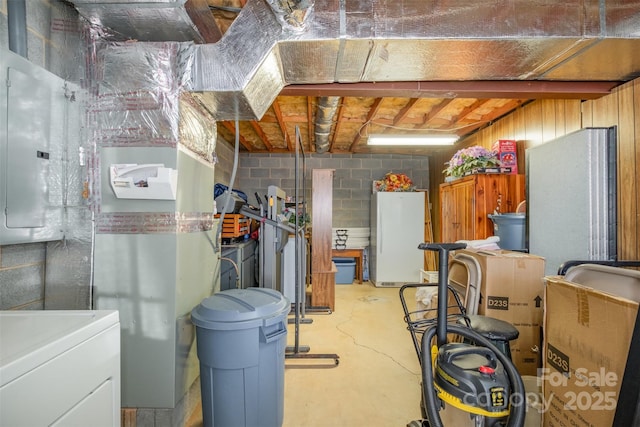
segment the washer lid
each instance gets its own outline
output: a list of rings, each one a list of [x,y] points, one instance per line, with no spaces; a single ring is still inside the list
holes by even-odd
[[[250,327],[261,324],[263,319],[269,319],[279,315],[286,315],[290,310],[290,302],[278,291],[266,288],[248,288],[246,289],[230,289],[219,292],[205,299],[192,310],[191,317],[193,323],[197,326],[212,329],[238,329],[242,327]],[[230,323],[238,323],[234,328]]]
[[[112,327],[119,324],[119,312],[114,310],[27,310],[23,311],[0,311],[0,388],[4,385],[99,334]]]

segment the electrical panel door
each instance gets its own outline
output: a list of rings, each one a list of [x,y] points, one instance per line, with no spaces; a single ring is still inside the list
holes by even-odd
[[[46,208],[48,201],[48,183],[50,155],[49,148],[50,129],[51,91],[44,83],[16,69],[8,68],[8,145],[6,221],[7,228],[44,227]]]
[[[66,177],[76,173],[72,148],[80,143],[80,107],[74,101],[78,89],[75,85],[36,65],[11,51],[0,49],[0,245],[59,240],[63,238],[63,201],[70,188]]]

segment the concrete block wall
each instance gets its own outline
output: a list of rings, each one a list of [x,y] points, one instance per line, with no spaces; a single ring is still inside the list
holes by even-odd
[[[46,243],[30,243],[32,244],[10,245],[0,246],[0,310],[40,310],[44,308],[44,288]]]
[[[77,83],[83,78],[84,60],[83,42],[79,28],[78,14],[67,2],[54,0],[27,0],[26,4],[27,24],[27,58],[33,63],[44,68],[65,79]],[[29,243],[0,246],[0,310],[11,310],[44,309],[47,252],[47,243]],[[7,0],[0,0],[0,49],[9,50],[7,9]]]
[[[215,153],[216,153],[217,161],[214,174],[215,179],[215,183],[223,184],[228,186],[229,185],[233,168],[234,154],[234,148],[224,141],[219,139],[216,144]],[[236,171],[236,184],[238,181],[238,174]],[[237,189],[237,184],[233,186]]]
[[[84,77],[84,44],[80,28],[77,11],[66,2],[58,0],[26,0],[27,36],[27,57],[29,61],[48,70],[64,79],[77,83]],[[7,10],[7,0],[0,0],[0,47],[9,50]]]
[[[313,169],[335,169],[333,188],[333,228],[354,227],[370,227],[370,204],[373,180],[382,179],[387,172],[405,173],[411,178],[417,188],[426,189],[429,183],[428,157],[407,155],[349,154],[311,154],[306,157],[306,199],[311,212],[311,178]],[[255,204],[254,191],[265,196],[268,185],[277,185],[293,198],[295,181],[295,160],[293,155],[285,154],[257,154],[241,153],[235,188],[242,190],[249,196],[249,202]]]

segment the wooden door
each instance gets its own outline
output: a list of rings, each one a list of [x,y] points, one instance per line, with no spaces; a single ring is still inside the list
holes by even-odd
[[[508,213],[515,212],[517,205],[525,198],[524,189],[524,175],[488,174],[486,175],[477,175],[475,189],[474,193],[475,197],[475,215],[474,224],[475,230],[471,239],[472,240],[484,239],[494,234],[494,224],[487,216],[494,213],[497,209],[501,213]]]
[[[457,213],[456,217],[457,223],[455,237],[454,241],[461,240],[474,240],[476,233],[475,223],[476,211],[475,197],[476,179],[465,179],[456,186],[455,193],[455,197]]]
[[[428,191],[425,191],[425,207],[424,216],[425,220],[424,227],[424,242],[429,243],[434,243],[433,229],[432,216],[431,210],[430,195]],[[424,262],[423,269],[426,271],[433,271],[437,270],[437,264],[436,255],[433,251],[425,250],[424,253]]]
[[[445,184],[440,187],[440,196],[441,216],[440,225],[441,227],[440,232],[442,242],[452,242],[455,235],[455,221],[456,205],[453,186]]]
[[[458,240],[481,240],[493,235],[493,223],[487,216],[495,211],[499,203],[501,213],[514,212],[516,207],[524,198],[524,175],[486,174],[480,174],[462,178],[452,183],[442,184],[440,188],[441,214],[441,238],[443,242],[454,242]]]

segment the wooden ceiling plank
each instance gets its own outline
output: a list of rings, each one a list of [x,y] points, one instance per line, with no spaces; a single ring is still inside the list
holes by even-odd
[[[187,13],[206,43],[217,43],[222,37],[223,33],[213,16],[210,10],[208,0],[188,0],[184,6]]]
[[[559,99],[597,99],[605,95],[610,94],[612,89],[622,83],[617,81],[557,81],[527,80],[511,80],[507,81],[435,81],[391,82],[374,82],[311,84],[291,85],[284,87],[279,94],[283,96],[346,96],[363,97],[434,98],[468,98]]]
[[[470,114],[474,112],[475,110],[489,101],[488,99],[479,99],[470,105],[465,108],[457,115],[450,120],[452,124],[458,123],[466,118]]]
[[[258,122],[254,120],[250,122],[254,130],[258,135],[264,144],[268,151],[273,151],[273,146],[268,137],[260,126]]]
[[[344,105],[341,98],[341,102],[339,103],[339,107],[336,116],[337,118],[335,122],[333,134],[330,137],[330,143],[328,151],[330,152],[334,152],[333,150],[334,144],[339,133],[341,125],[342,117],[344,113],[345,109],[344,110]]]
[[[528,101],[526,100],[514,100],[497,109],[493,110],[491,113],[484,115],[481,119],[469,124],[469,125],[458,128],[456,133],[462,135],[466,135],[488,125],[492,122],[498,119],[504,115],[518,108]]]
[[[222,126],[228,130],[232,134],[235,139],[236,136],[235,130],[235,126],[232,122],[226,121],[221,121],[223,122],[219,122]],[[246,140],[241,134],[239,137],[239,141],[242,146],[248,151],[251,152],[255,151],[253,146],[249,143]],[[233,141],[229,141],[229,142],[233,144]]]
[[[410,98],[407,103],[398,113],[393,120],[393,125],[394,127],[402,125],[405,121],[407,117],[415,105],[419,100],[419,98]]]
[[[528,101],[520,98],[519,100],[513,100],[507,103],[503,106],[499,108],[492,110],[491,113],[483,115],[482,119],[488,122],[493,121],[514,110],[518,108]]]
[[[477,121],[468,125],[463,125],[462,127],[458,128],[457,128],[455,132],[451,132],[460,135],[466,135],[470,134],[476,130],[481,128],[485,126],[490,122],[488,121]]]
[[[432,120],[454,100],[452,99],[444,99],[436,105],[426,114],[424,122],[422,124],[419,128],[423,129],[427,127]]]
[[[308,147],[308,152],[314,151],[316,150],[311,150],[311,146],[315,144],[314,130],[314,126],[311,125],[314,123],[313,115],[314,109],[313,110],[314,102],[313,104],[314,97],[307,97],[307,121],[308,125],[307,127],[308,141],[309,145]]]
[[[276,98],[272,105],[277,121],[289,151],[293,151],[293,146],[291,140],[287,131],[286,124],[283,117],[279,102]]]

